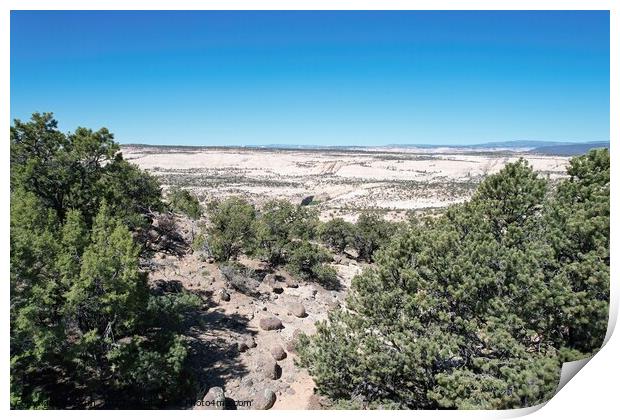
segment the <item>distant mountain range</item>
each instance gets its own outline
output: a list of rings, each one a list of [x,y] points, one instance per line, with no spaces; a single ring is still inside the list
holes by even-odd
[[[465,150],[472,149],[481,151],[488,150],[527,151],[533,153],[547,154],[569,156],[582,154],[592,149],[599,148],[610,148],[610,142],[587,142],[581,143],[553,141],[523,140],[515,140],[513,141],[507,141],[491,142],[468,145],[444,145],[422,144],[390,144],[383,146],[329,146],[279,144],[260,146],[255,146],[262,148],[309,149],[399,149],[397,148],[406,149],[446,149]]]
[[[366,150],[399,149],[423,149],[425,154],[433,151],[432,149],[444,152],[452,150],[456,152],[463,152],[469,150],[480,152],[487,151],[524,151],[548,155],[572,156],[582,154],[596,148],[610,148],[610,142],[586,142],[582,143],[570,142],[525,140],[515,140],[513,141],[506,141],[492,142],[468,145],[443,145],[421,144],[392,144],[381,146],[357,146],[353,145],[345,146],[301,145],[289,144],[251,145],[243,146],[212,146],[170,145],[128,144],[122,146],[127,147],[153,147],[171,149],[198,150],[205,148],[226,148],[275,149],[310,150]]]
[[[436,148],[440,147],[445,148],[456,148],[460,149],[463,148],[486,149],[531,149],[539,147],[569,144],[575,144],[568,142],[544,141],[529,140],[515,140],[511,141],[504,141],[492,142],[464,145],[444,145],[422,144],[390,144],[385,147],[416,148]]]
[[[386,147],[415,148],[439,148],[472,149],[523,149],[529,151],[544,153],[551,153],[562,152],[570,154],[577,154],[586,152],[591,149],[596,148],[609,148],[610,142],[586,142],[582,143],[554,141],[522,140],[491,142],[468,145],[447,145],[443,146],[424,144],[419,145],[411,144],[400,145],[396,144],[386,146]]]
[[[530,150],[535,153],[556,155],[571,156],[587,153],[590,149],[605,148],[610,148],[610,142],[592,142],[588,143],[559,144],[542,146]]]

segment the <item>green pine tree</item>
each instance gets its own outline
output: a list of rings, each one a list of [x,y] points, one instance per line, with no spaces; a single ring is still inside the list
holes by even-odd
[[[307,367],[316,382],[318,391],[342,407],[399,408],[456,408],[501,409],[534,405],[549,399],[556,388],[562,362],[596,350],[604,336],[606,325],[609,272],[609,159],[606,151],[596,151],[572,161],[569,170],[570,179],[561,182],[550,196],[548,182],[537,176],[523,159],[508,165],[499,173],[484,180],[470,202],[449,208],[442,217],[412,224],[406,234],[398,237],[376,257],[376,265],[354,278],[345,309],[331,312],[328,321],[319,323],[316,335],[302,337],[298,346],[301,365]]]

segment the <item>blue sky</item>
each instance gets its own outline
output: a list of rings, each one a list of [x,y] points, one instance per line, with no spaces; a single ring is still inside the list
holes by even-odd
[[[53,111],[63,131],[74,130],[77,126],[108,127],[121,143],[212,145],[305,144],[325,145],[464,144],[512,140],[609,141],[609,14],[605,11],[539,12],[387,12],[161,12],[145,11],[123,12],[12,11],[11,16],[11,118],[27,119],[33,111]]]

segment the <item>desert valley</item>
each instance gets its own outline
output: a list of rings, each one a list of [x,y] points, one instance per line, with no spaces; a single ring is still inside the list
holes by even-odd
[[[508,163],[523,157],[530,163],[535,171],[554,180],[564,176],[569,157],[537,153],[519,148],[502,149],[492,148],[412,148],[400,147],[301,149],[287,148],[239,148],[152,146],[129,145],[122,148],[124,158],[157,176],[164,187],[180,187],[190,189],[203,202],[216,198],[240,195],[259,205],[272,198],[284,198],[296,204],[305,200],[319,209],[322,221],[337,217],[353,222],[361,210],[381,211],[389,220],[402,220],[410,210],[419,213],[430,212],[468,199],[484,176],[496,173]]]
[[[14,410],[77,409],[130,410],[239,410],[237,416],[254,415],[247,410],[471,410],[510,410],[543,405],[557,393],[564,364],[590,358],[604,345],[610,323],[610,15],[608,10],[302,10],[97,10],[36,10],[10,10],[10,52],[3,61],[10,65],[10,174],[9,272],[10,408]],[[585,395],[573,407],[594,407]],[[602,385],[587,390],[599,398]]]
[[[119,145],[107,129],[60,133],[51,113],[33,114],[30,122],[15,121],[12,130],[12,246],[15,352],[25,349],[15,360],[15,407],[233,409],[440,408],[521,407],[549,399],[555,391],[562,361],[591,353],[605,336],[608,298],[609,145],[569,144],[550,146],[387,147],[182,147]],[[458,397],[442,398],[452,385],[441,377],[463,374],[494,377],[493,387],[472,403],[469,387]],[[502,369],[478,372],[479,364],[491,355]],[[518,382],[519,394],[512,393],[512,375],[521,375],[525,368],[529,378]],[[480,379],[459,378],[474,388]],[[578,323],[582,312],[596,322]],[[581,311],[573,315],[574,302],[582,302]],[[506,358],[505,343],[515,351]],[[463,336],[470,340],[451,349]],[[35,350],[47,357],[32,359]]]
[[[405,220],[412,212],[421,215],[440,213],[446,206],[469,199],[482,179],[524,156],[536,171],[552,181],[566,177],[567,156],[548,155],[518,150],[431,149],[391,148],[356,149],[210,148],[139,146],[123,146],[122,151],[124,158],[158,177],[164,189],[181,188],[191,191],[205,208],[211,200],[239,196],[260,207],[269,200],[282,199],[317,210],[323,222],[339,217],[354,223],[361,212],[372,211],[391,221]],[[202,323],[209,328],[192,327],[191,334],[194,368],[200,378],[205,400],[216,400],[220,388],[224,394],[227,408],[240,409],[274,405],[274,409],[329,408],[329,402],[316,395],[311,376],[296,364],[295,342],[299,333],[315,334],[315,322],[326,320],[330,309],[342,307],[353,278],[369,265],[347,253],[336,255],[329,265],[337,272],[338,288],[327,288],[317,282],[300,280],[282,268],[274,270],[267,262],[241,256],[235,265],[220,264],[202,252],[192,252],[189,246],[199,230],[197,223],[180,214],[175,214],[175,225],[179,228],[182,253],[171,254],[167,249],[155,254],[150,263],[149,280],[154,287],[170,288],[171,283],[207,299],[201,311]],[[260,324],[263,319],[277,319],[281,326],[266,328]],[[252,406],[244,406],[244,401],[252,401]]]

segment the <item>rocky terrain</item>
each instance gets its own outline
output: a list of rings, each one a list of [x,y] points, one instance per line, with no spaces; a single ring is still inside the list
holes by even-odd
[[[283,270],[269,271],[264,263],[242,257],[236,264],[216,263],[201,253],[194,253],[186,247],[178,252],[157,252],[149,262],[150,267],[149,278],[151,285],[162,293],[175,293],[184,289],[202,297],[204,303],[197,320],[192,320],[193,326],[189,335],[192,351],[190,359],[205,395],[203,401],[215,401],[220,390],[224,393],[226,408],[247,409],[269,408],[273,402],[273,409],[298,409],[313,408],[319,401],[313,394],[314,383],[306,371],[295,366],[294,341],[300,332],[313,334],[315,321],[326,319],[328,310],[342,304],[351,280],[362,268],[358,262],[337,256],[332,265],[338,272],[341,287],[337,290],[327,290],[319,284],[296,280]],[[191,221],[176,215],[176,223],[183,239],[188,243],[191,238]],[[212,408],[195,401],[187,401],[197,409]]]
[[[197,229],[196,223],[176,214],[174,223],[179,234],[179,246],[155,253],[147,263],[151,286],[163,293],[176,293],[184,289],[202,297],[203,305],[196,319],[191,320],[190,339],[192,368],[199,380],[201,399],[188,401],[184,408],[205,409],[296,409],[321,408],[322,402],[314,393],[314,382],[306,371],[296,366],[294,344],[299,333],[313,334],[316,321],[327,319],[328,310],[342,305],[353,277],[363,269],[363,263],[337,255],[330,265],[337,270],[340,287],[330,291],[317,283],[298,280],[282,269],[273,271],[263,262],[243,257],[232,263],[217,263],[201,252],[193,252],[189,246]],[[516,160],[521,154],[506,152],[417,153],[405,150],[284,150],[266,149],[162,148],[150,147],[124,147],[123,156],[158,176],[164,187],[179,186],[191,190],[204,204],[215,198],[240,195],[258,205],[272,198],[285,198],[294,203],[316,206],[323,220],[340,217],[353,221],[363,209],[381,210],[385,219],[400,220],[411,210],[428,212],[468,199],[484,175],[499,171],[507,162]],[[567,157],[525,155],[534,169],[554,179],[564,177]]]

